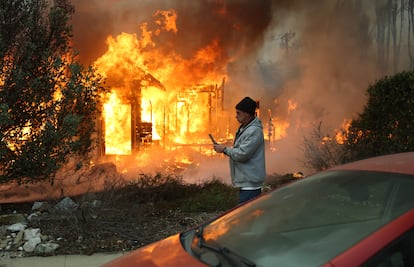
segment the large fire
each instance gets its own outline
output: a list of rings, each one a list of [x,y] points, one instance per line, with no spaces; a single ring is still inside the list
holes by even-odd
[[[226,67],[232,58],[225,59],[222,55],[219,40],[213,39],[206,46],[199,49],[192,55],[184,57],[175,52],[172,44],[160,44],[153,40],[162,33],[176,34],[178,30],[176,24],[177,15],[175,11],[159,11],[154,14],[157,29],[150,29],[145,22],[140,26],[141,34],[122,33],[116,36],[107,36],[107,51],[94,62],[95,67],[105,77],[111,92],[104,96],[105,102],[103,112],[104,154],[109,155],[131,155],[135,154],[141,163],[146,162],[145,153],[133,153],[135,149],[145,148],[150,144],[156,144],[161,147],[171,150],[178,146],[197,147],[197,151],[209,155],[214,154],[208,138],[208,133],[212,133],[221,141],[230,141],[234,130],[229,128],[229,123],[235,120],[233,110],[228,112],[223,110],[224,84],[231,79],[226,72]],[[279,118],[272,118],[269,112],[269,118],[261,117],[265,125],[265,138],[271,143],[285,137],[289,123]],[[289,105],[289,111],[296,109],[292,101]]]
[[[177,15],[174,11],[158,11],[154,16],[159,27],[156,31],[149,31],[145,24],[141,25],[141,38],[134,34],[122,33],[115,37],[111,36],[107,38],[108,49],[106,53],[96,60],[95,65],[100,73],[106,78],[112,93],[105,97],[104,112],[105,154],[131,154],[133,149],[148,141],[160,141],[165,145],[170,145],[176,143],[193,143],[199,137],[215,129],[215,125],[220,115],[221,107],[222,88],[226,73],[214,66],[220,48],[216,40],[212,40],[211,44],[199,50],[192,57],[183,59],[171,50],[166,51],[156,45],[152,40],[153,36],[159,35],[161,31],[168,31],[174,34],[177,30],[175,23]],[[137,129],[130,129],[136,125]]]

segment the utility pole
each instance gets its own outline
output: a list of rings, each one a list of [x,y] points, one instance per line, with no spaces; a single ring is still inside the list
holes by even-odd
[[[289,55],[289,49],[290,47],[289,42],[294,38],[296,34],[293,32],[292,31],[288,31],[280,36],[280,41],[281,39],[280,46],[282,49],[286,49],[286,54],[288,58]]]

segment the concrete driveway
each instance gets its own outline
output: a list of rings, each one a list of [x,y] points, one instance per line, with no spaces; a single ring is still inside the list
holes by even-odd
[[[124,253],[102,254],[99,253],[88,256],[84,255],[67,255],[44,257],[26,257],[20,258],[4,259],[0,258],[0,267],[97,267],[115,258],[120,257]]]

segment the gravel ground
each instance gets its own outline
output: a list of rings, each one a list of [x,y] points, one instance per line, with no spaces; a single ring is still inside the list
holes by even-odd
[[[106,252],[129,251],[138,248],[169,236],[178,232],[186,230],[216,216],[219,212],[213,213],[191,213],[157,207],[152,204],[140,204],[134,205],[129,203],[121,204],[117,203],[111,207],[102,207],[91,209],[79,209],[75,212],[63,215],[47,212],[43,212],[37,216],[33,216],[26,227],[35,228],[40,228],[42,235],[46,235],[60,245],[54,255],[71,255],[75,254],[89,255],[100,252]],[[32,203],[16,204],[2,205],[2,210],[0,214],[15,213],[21,213],[27,216],[32,213],[31,208]],[[19,252],[16,247],[15,251],[8,252],[20,256],[33,256],[32,254]]]

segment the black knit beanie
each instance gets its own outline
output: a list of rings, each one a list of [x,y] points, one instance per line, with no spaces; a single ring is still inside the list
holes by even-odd
[[[249,97],[245,97],[236,105],[236,109],[239,110],[243,111],[251,115],[255,115],[255,113],[257,105],[256,101],[255,101]]]

